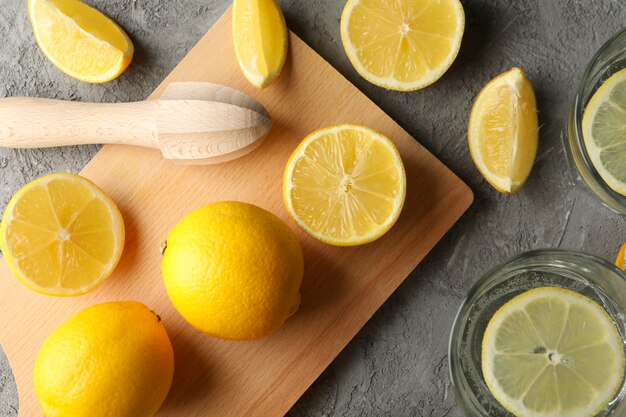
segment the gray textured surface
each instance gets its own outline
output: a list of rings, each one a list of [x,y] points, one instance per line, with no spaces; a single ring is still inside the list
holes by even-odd
[[[453,317],[466,291],[484,270],[517,253],[533,248],[562,247],[581,249],[612,260],[619,245],[626,239],[626,222],[572,184],[559,137],[575,86],[590,56],[609,37],[626,23],[626,4],[620,0],[465,0],[466,30],[460,54],[448,73],[433,86],[411,94],[388,92],[367,83],[351,68],[340,43],[339,20],[344,0],[281,0],[289,26],[471,186],[477,202],[378,312],[292,409],[288,416],[409,416],[458,417],[463,414],[456,404],[447,373],[447,340]],[[226,0],[88,0],[119,22],[128,31],[138,50],[132,65],[120,79],[102,86],[86,85],[66,77],[48,62],[36,47],[26,15],[25,0],[0,0],[0,96],[28,95],[89,101],[122,101],[143,99],[190,49],[230,3]],[[490,189],[471,163],[466,144],[466,123],[474,95],[492,77],[515,65],[524,67],[535,85],[542,127],[537,163],[527,184],[517,196],[503,196]],[[26,151],[0,149],[0,209],[4,207],[13,193],[28,181],[51,171],[77,171],[97,152],[96,146],[88,147]],[[16,416],[17,397],[6,359],[0,360],[0,416]]]

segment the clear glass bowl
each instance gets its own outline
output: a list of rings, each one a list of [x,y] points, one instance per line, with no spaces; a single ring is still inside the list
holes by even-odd
[[[626,67],[626,28],[614,36],[601,47],[591,60],[584,74],[570,111],[566,130],[563,136],[566,151],[574,176],[581,179],[591,192],[598,196],[606,205],[619,213],[626,214],[626,197],[614,191],[606,184],[593,165],[584,145],[582,133],[582,120],[585,107],[593,95],[606,79],[618,71]]]
[[[463,302],[457,314],[452,330],[449,343],[449,371],[458,402],[468,417],[509,417],[513,415],[505,410],[490,393],[483,379],[481,364],[482,340],[487,324],[495,312],[505,303],[517,295],[530,289],[543,286],[554,286],[566,288],[585,295],[605,308],[614,321],[623,340],[626,336],[626,274],[611,263],[590,255],[573,251],[555,249],[530,251],[514,257],[488,272],[474,285]],[[598,416],[626,416],[626,401],[622,401],[626,393],[626,384],[622,380],[622,385],[617,395]]]

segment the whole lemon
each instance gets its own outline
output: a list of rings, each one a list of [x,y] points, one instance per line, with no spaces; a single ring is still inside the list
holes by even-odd
[[[301,248],[293,232],[281,219],[266,210],[250,204],[239,202],[219,202],[199,208],[182,219],[169,233],[163,255],[162,271],[166,288],[173,305],[188,322],[196,328],[210,335],[225,339],[239,340],[260,338],[278,330],[300,305],[299,290],[303,274],[303,256]]]
[[[157,315],[139,302],[110,302],[92,306],[81,311],[67,320],[51,333],[42,346],[35,361],[34,372],[34,386],[45,417],[153,417],[165,399],[172,383],[174,364],[173,349],[165,329]]]

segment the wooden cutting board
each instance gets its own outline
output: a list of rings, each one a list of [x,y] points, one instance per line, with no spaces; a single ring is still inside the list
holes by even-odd
[[[31,380],[34,358],[45,337],[65,319],[91,304],[114,300],[141,300],[163,318],[175,349],[176,369],[172,391],[158,415],[170,417],[271,417],[284,415],[288,410],[469,206],[474,198],[469,188],[373,103],[295,35],[290,34],[290,52],[285,68],[275,84],[260,92],[249,85],[240,72],[232,49],[231,16],[229,9],[151,96],[156,99],[166,84],[173,81],[210,81],[240,89],[259,100],[269,110],[275,125],[259,149],[239,160],[216,166],[180,166],[163,160],[159,151],[112,145],[104,147],[81,173],[98,184],[117,202],[124,217],[127,231],[126,248],[117,270],[103,285],[90,294],[72,298],[47,297],[28,290],[12,276],[3,260],[0,266],[0,339],[13,369],[19,392],[19,417],[41,416]],[[301,308],[278,333],[259,341],[237,342],[216,340],[195,330],[182,319],[169,302],[161,279],[159,246],[170,228],[182,217],[198,206],[221,200],[239,200],[254,203],[280,216],[295,230],[303,248],[306,263]],[[301,232],[289,218],[282,202],[282,173],[288,158],[298,142],[315,129],[341,123],[365,124],[389,136],[396,143],[406,167],[407,183],[406,203],[398,223],[382,239],[363,247],[339,248],[320,243]]]

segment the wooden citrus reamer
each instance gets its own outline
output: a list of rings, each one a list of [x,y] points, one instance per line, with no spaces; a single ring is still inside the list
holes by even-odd
[[[14,148],[39,148],[85,144],[125,144],[160,149],[166,159],[188,164],[211,164],[229,161],[251,152],[261,143],[261,139],[271,128],[271,118],[261,104],[242,92],[225,86],[203,82],[179,82],[168,85],[159,100],[107,104],[74,102],[48,99],[21,97],[0,99],[0,146]]]

